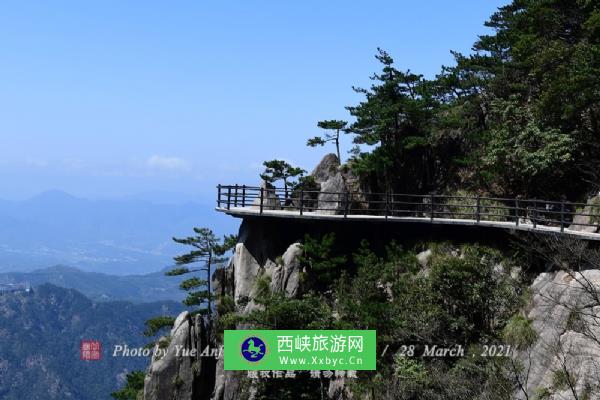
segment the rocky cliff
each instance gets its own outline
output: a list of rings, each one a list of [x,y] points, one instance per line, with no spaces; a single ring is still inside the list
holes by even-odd
[[[522,313],[531,322],[536,334],[533,343],[515,354],[513,365],[517,366],[514,399],[589,399],[600,398],[597,375],[600,370],[600,295],[600,270],[590,269],[580,273],[557,271],[540,273],[529,285],[532,296]],[[375,245],[383,247],[393,239],[409,244],[417,239],[434,242],[450,238],[458,242],[493,243],[497,248],[499,243],[509,243],[509,233],[501,232],[482,234],[478,227],[472,227],[470,231],[441,226],[412,226],[408,229],[391,228],[384,224],[360,226],[348,221],[335,226],[317,221],[300,221],[293,225],[274,219],[246,218],[241,225],[235,251],[226,267],[217,270],[213,276],[214,289],[221,299],[230,298],[240,313],[248,314],[260,307],[255,302],[258,278],[268,277],[270,292],[283,294],[290,299],[302,294],[302,277],[305,272],[298,258],[302,251],[301,242],[305,234],[334,231],[349,254],[359,247],[360,240],[365,238]],[[221,345],[219,335],[208,335],[203,318],[183,313],[177,319],[169,336],[161,339],[161,347],[167,350],[164,354],[155,356],[147,372],[144,390],[144,400],[233,400],[243,398],[253,398],[253,388],[244,381],[244,373],[223,370],[223,360],[207,354],[199,355],[206,347],[217,348]],[[312,173],[322,192],[316,199],[333,213],[340,211],[345,205],[332,201],[327,192],[341,192],[345,189],[364,192],[355,178],[341,171],[335,155],[327,155]],[[330,399],[353,396],[340,378],[327,383]],[[429,273],[431,256],[440,249],[422,248],[416,259],[424,274]],[[196,349],[197,355],[189,357],[177,357],[177,349]],[[461,259],[464,255],[455,249],[445,249],[451,257]],[[514,268],[508,272],[514,280],[520,270]],[[354,395],[354,398],[374,399],[368,395],[362,396]],[[502,262],[493,267],[502,271]]]
[[[217,349],[220,344],[217,339],[208,337],[203,319],[198,316],[192,318],[188,313],[184,312],[178,316],[169,336],[159,339],[159,345],[166,351],[154,356],[148,369],[144,387],[144,400],[235,399],[240,390],[239,374],[223,370],[222,358],[199,356],[208,344]],[[233,255],[225,268],[217,270],[213,276],[213,285],[216,293],[233,298],[236,305],[241,305],[241,313],[250,313],[256,306],[252,300],[255,296],[255,283],[258,277],[265,276],[269,278],[271,291],[284,293],[290,297],[296,296],[300,288],[300,265],[297,257],[300,253],[301,248],[298,241],[302,238],[301,230],[294,232],[288,231],[284,234],[277,234],[270,225],[256,220],[248,219],[242,223],[239,232],[239,238]],[[357,179],[346,173],[344,178],[339,170],[339,161],[335,155],[329,153],[311,173],[321,191],[344,191],[346,182],[356,185]],[[327,194],[319,195],[319,207],[328,208],[334,213],[342,204],[332,205]],[[189,349],[197,351],[198,357],[178,357],[178,349]],[[273,196],[270,207],[280,202]]]
[[[567,272],[563,271],[542,273],[535,280],[531,286],[533,298],[526,316],[533,321],[533,326],[537,334],[537,338],[531,347],[519,353],[519,359],[523,367],[521,378],[523,388],[515,395],[519,400],[533,397],[570,400],[581,399],[599,399],[598,375],[600,369],[600,270],[594,269],[581,272]]]

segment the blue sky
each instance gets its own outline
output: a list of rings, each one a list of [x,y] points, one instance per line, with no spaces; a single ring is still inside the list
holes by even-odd
[[[4,2],[0,20],[0,73],[3,77],[0,97],[0,198],[20,199],[52,188],[91,198],[124,196],[145,192],[177,192],[212,200],[216,183],[256,183],[262,160],[283,158],[310,170],[327,150],[305,148],[306,139],[318,133],[315,121],[332,118],[348,119],[344,106],[360,101],[350,86],[368,86],[370,75],[379,69],[374,56],[377,46],[386,49],[401,67],[433,77],[443,64],[452,64],[451,49],[467,53],[478,35],[486,32],[483,22],[505,1],[372,1],[326,1],[153,2],[149,1],[18,1]],[[351,146],[346,140],[343,151]]]

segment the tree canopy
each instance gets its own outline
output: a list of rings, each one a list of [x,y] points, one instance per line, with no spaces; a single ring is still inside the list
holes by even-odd
[[[443,66],[436,78],[428,79],[416,73],[399,69],[390,54],[379,48],[376,57],[381,62],[381,71],[372,76],[373,84],[368,88],[353,88],[365,98],[356,105],[346,107],[354,121],[342,129],[353,136],[354,149],[349,163],[355,172],[367,179],[375,190],[418,192],[444,191],[459,188],[505,196],[540,196],[577,200],[600,187],[600,143],[598,139],[600,120],[600,7],[595,0],[515,0],[492,15],[485,25],[493,29],[493,33],[481,36],[474,44],[472,55],[453,52],[455,65]],[[308,144],[323,144],[327,139],[314,138]]]

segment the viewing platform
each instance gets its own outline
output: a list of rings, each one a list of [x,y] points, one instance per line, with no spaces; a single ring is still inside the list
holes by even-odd
[[[240,185],[218,185],[216,210],[239,218],[252,217],[261,217],[341,221],[345,220],[360,221],[383,221],[393,223],[410,223],[477,226],[508,230],[559,234],[585,240],[600,241],[600,204],[580,203],[534,199],[515,199],[475,196],[444,195],[434,194],[414,194],[310,191]]]

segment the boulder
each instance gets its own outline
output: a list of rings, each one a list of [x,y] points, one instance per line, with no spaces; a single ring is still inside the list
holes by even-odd
[[[417,260],[420,265],[420,266],[424,268],[428,266],[429,262],[430,259],[433,254],[432,250],[431,249],[427,249],[427,250],[421,252],[416,255]]]
[[[296,297],[300,288],[300,278],[301,266],[298,257],[302,252],[302,246],[298,243],[294,243],[288,248],[281,258],[282,264],[276,265],[271,274],[271,290],[274,292],[285,292],[288,297]]]
[[[321,188],[318,197],[318,212],[325,214],[336,214],[342,211],[345,206],[345,196],[346,188],[344,180],[341,173],[337,173],[321,184]]]
[[[339,214],[343,213],[346,207],[346,201],[349,201],[348,208],[355,209],[368,209],[367,196],[368,190],[361,181],[361,179],[352,173],[348,165],[341,166],[336,154],[330,153],[323,157],[323,158],[311,173],[311,175],[319,188],[319,192],[315,200],[315,204],[318,213],[329,214]],[[350,194],[346,197],[347,191]]]
[[[276,193],[274,188],[268,183],[263,181],[261,185],[261,189],[263,190],[263,210],[282,210],[282,205],[281,201],[279,197]],[[254,199],[252,204],[251,209],[255,210],[259,210],[261,201],[260,196],[260,192],[256,192],[258,197]]]
[[[345,179],[340,170],[340,162],[335,154],[330,153],[323,158],[311,174],[315,181],[320,187],[317,199],[317,203],[318,213],[329,214],[338,214],[344,207],[345,196],[342,194],[346,192],[346,186]]]
[[[340,162],[335,154],[331,153],[324,156],[323,158],[310,174],[314,179],[316,183],[321,184],[325,182],[340,172],[337,171],[339,170]]]

